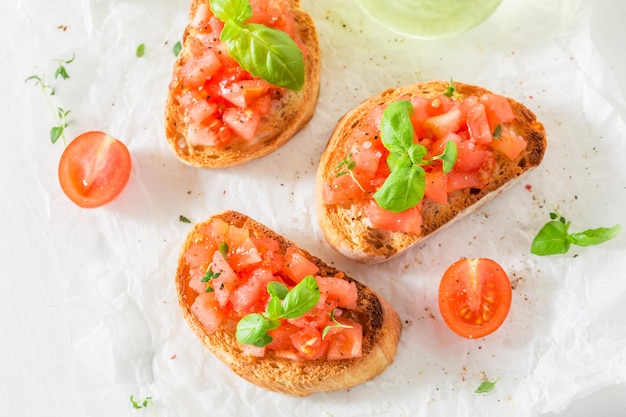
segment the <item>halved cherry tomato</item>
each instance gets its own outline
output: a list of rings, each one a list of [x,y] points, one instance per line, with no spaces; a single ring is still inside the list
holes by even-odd
[[[60,184],[65,194],[77,205],[84,208],[92,208],[101,206],[116,198],[125,187],[130,177],[132,163],[130,154],[126,146],[120,141],[100,131],[90,131],[75,138],[65,149],[60,160],[58,174]]]
[[[456,262],[449,267],[444,274],[440,284],[438,297],[440,311],[445,322],[453,331],[461,336],[472,339],[484,337],[498,329],[506,318],[510,309],[512,297],[511,285],[507,275],[503,268],[494,261],[486,258],[466,258]]]

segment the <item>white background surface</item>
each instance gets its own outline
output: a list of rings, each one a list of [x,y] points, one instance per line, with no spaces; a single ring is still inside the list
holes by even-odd
[[[0,4],[0,34],[3,147],[0,157],[0,373],[0,416],[29,416],[212,415],[205,410],[219,410],[219,415],[234,415],[235,406],[286,404],[300,415],[501,415],[621,416],[626,414],[626,354],[626,322],[621,308],[626,300],[625,235],[601,247],[575,251],[573,256],[537,260],[527,253],[527,243],[555,205],[579,228],[626,223],[624,181],[626,64],[623,42],[626,37],[626,1],[504,1],[502,8],[482,26],[460,38],[428,42],[403,39],[375,26],[349,1],[302,1],[315,19],[321,39],[324,63],[320,104],[312,124],[281,151],[244,167],[217,172],[188,169],[177,162],[165,146],[162,129],[162,109],[173,58],[171,50],[186,22],[186,0],[71,1],[13,0]],[[550,146],[544,165],[487,209],[391,264],[369,269],[343,260],[323,243],[312,208],[312,181],[316,162],[335,120],[357,102],[390,86],[452,76],[514,97],[530,106],[546,124]],[[177,251],[188,228],[177,221],[180,214],[198,221],[225,208],[241,209],[357,276],[386,296],[412,325],[405,327],[396,363],[376,381],[346,393],[292,401],[250,387],[233,376],[200,347],[178,314],[172,283]],[[117,201],[99,210],[80,210],[67,201],[57,185],[56,168],[63,144],[51,145],[47,138],[52,119],[40,91],[22,81],[30,75],[53,71],[52,59],[72,56],[78,56],[68,69],[72,78],[60,84],[56,99],[73,111],[69,137],[91,129],[103,129],[127,142],[135,165],[130,184]],[[504,327],[477,348],[449,334],[433,308],[434,321],[423,319],[432,301],[440,273],[458,256],[496,257],[518,280],[512,312]],[[480,382],[481,373],[502,378],[491,395],[477,396],[470,393]],[[130,408],[129,395],[155,397],[154,409],[138,412]],[[147,44],[146,56],[137,60],[133,52],[139,43]],[[227,399],[228,404],[198,404],[214,396]],[[419,412],[400,405],[403,401],[419,403]],[[415,393],[396,400],[391,391]],[[215,377],[222,381],[220,390],[214,391]],[[522,186],[532,184],[532,194]]]

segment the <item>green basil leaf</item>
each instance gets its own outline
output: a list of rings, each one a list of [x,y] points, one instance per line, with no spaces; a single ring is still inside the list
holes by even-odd
[[[257,347],[263,347],[270,343],[273,339],[267,332],[269,328],[269,320],[260,314],[253,313],[245,316],[237,323],[236,330],[236,338],[240,343],[245,344],[253,345]]]
[[[243,23],[252,17],[253,10],[249,0],[210,0],[210,9],[217,18],[223,22],[232,21],[236,23]]]
[[[556,254],[564,254],[570,249],[570,242],[568,239],[568,233],[569,223],[565,224],[557,220],[553,220],[545,224],[535,237],[531,245],[531,253],[537,255],[542,256]]]
[[[610,228],[602,228],[590,229],[583,232],[569,234],[569,241],[574,244],[580,246],[586,246],[597,245],[614,238],[621,232],[621,225],[616,225]]]
[[[425,171],[421,166],[417,165],[406,166],[391,172],[380,189],[378,189],[374,195],[374,199],[381,208],[397,213],[407,210],[417,205],[423,199],[425,186]]]
[[[408,100],[402,100],[389,104],[384,111],[380,126],[381,139],[385,147],[392,153],[407,152],[410,146],[413,144],[414,132],[413,126],[411,122],[410,117],[413,112],[413,107]]]
[[[267,310],[267,317],[272,320],[281,317],[283,313],[283,309],[281,301],[279,298],[272,296],[269,301],[267,307],[266,312]]]
[[[296,318],[301,316],[313,308],[319,300],[320,296],[320,291],[314,276],[308,275],[303,280],[290,290],[283,302],[283,311],[282,318]]]
[[[447,141],[443,153],[432,158],[434,160],[442,160],[443,173],[447,174],[452,171],[453,168],[456,163],[458,156],[458,149],[456,143],[452,141]]]
[[[474,392],[477,393],[487,393],[492,391],[499,380],[501,378],[498,378],[498,379],[492,382],[493,381],[484,380]]]
[[[411,160],[406,152],[402,152],[398,153],[390,153],[386,160],[391,172],[398,170],[398,169],[409,168],[412,164]]]
[[[61,136],[63,134],[64,128],[63,126],[56,126],[51,128],[50,133],[50,138],[52,143],[55,144]]]
[[[268,286],[267,290],[270,295],[279,299],[280,300],[284,300],[289,291],[288,287],[281,283],[277,281],[271,281],[268,285]]]
[[[221,34],[221,39],[227,46],[229,53],[239,64],[242,68],[254,75],[262,78],[272,84],[296,91],[301,89],[305,82],[304,63],[302,52],[296,43],[285,32],[258,24],[247,24],[241,27],[232,21],[227,21]]]
[[[427,155],[428,151],[423,145],[412,143],[409,147],[407,151],[408,156],[413,164],[420,164],[420,165],[424,163],[424,157]]]

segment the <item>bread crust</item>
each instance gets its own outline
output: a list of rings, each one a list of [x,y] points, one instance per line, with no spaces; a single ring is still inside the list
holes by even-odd
[[[218,168],[238,165],[268,155],[286,143],[310,121],[314,114],[319,94],[321,70],[321,55],[317,32],[312,18],[300,7],[300,0],[291,0],[291,12],[294,16],[297,41],[304,45],[306,51],[303,55],[305,66],[305,83],[300,91],[285,90],[280,100],[274,100],[270,114],[263,118],[255,138],[251,141],[235,140],[223,147],[201,146],[190,145],[186,139],[187,125],[185,121],[186,113],[176,94],[169,90],[165,108],[165,130],[167,142],[177,158],[187,165],[204,168]],[[182,64],[187,55],[186,41],[190,34],[190,28],[188,24],[183,35],[182,49],[174,64],[174,74]],[[208,0],[192,0],[190,8],[190,21],[192,20],[199,5]]]
[[[413,83],[397,89],[389,89],[364,101],[341,118],[332,133],[320,161],[316,175],[316,209],[320,226],[329,244],[344,256],[365,263],[379,263],[390,259],[401,254],[422,240],[475,210],[514,183],[515,179],[537,167],[541,162],[547,145],[544,127],[532,111],[513,99],[509,98],[515,118],[510,125],[513,132],[527,140],[527,148],[513,161],[494,151],[496,158],[496,168],[490,181],[482,190],[472,190],[468,189],[456,191],[449,195],[448,204],[441,204],[427,199],[423,200],[422,212],[423,222],[421,235],[372,229],[360,214],[351,206],[334,205],[328,207],[323,200],[323,186],[335,175],[337,164],[344,159],[349,150],[346,145],[352,130],[357,128],[372,107],[382,104],[387,104],[407,96],[420,95],[428,98],[437,96],[445,92],[449,85],[448,81],[433,81],[422,83]],[[455,81],[455,87],[462,96],[478,96],[491,92],[484,88]]]
[[[203,222],[195,225],[188,235],[180,253],[175,281],[179,303],[186,321],[207,348],[238,375],[259,387],[293,396],[306,396],[317,392],[332,391],[350,388],[373,378],[382,372],[393,362],[401,334],[401,322],[397,313],[390,304],[371,289],[348,275],[343,273],[343,279],[355,283],[358,292],[357,307],[344,313],[350,318],[359,322],[363,327],[362,356],[358,358],[333,361],[324,360],[294,361],[284,358],[277,357],[270,351],[262,358],[244,356],[235,337],[235,323],[231,322],[224,323],[214,334],[207,334],[200,322],[190,309],[197,294],[188,286],[190,278],[189,269],[184,260],[184,254],[203,225],[210,223],[215,218],[219,218],[232,225],[250,230],[251,234],[257,237],[269,237],[275,239],[283,251],[294,243],[247,216],[236,211],[226,211],[215,215]],[[340,271],[302,249],[305,256],[319,267],[319,276],[336,276]]]

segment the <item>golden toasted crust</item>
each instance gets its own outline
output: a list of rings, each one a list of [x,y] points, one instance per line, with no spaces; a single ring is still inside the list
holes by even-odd
[[[294,243],[247,216],[234,211],[226,211],[197,224],[189,234],[181,251],[176,276],[176,286],[179,302],[185,318],[190,326],[206,347],[238,375],[259,387],[293,396],[306,396],[316,392],[340,390],[352,387],[373,378],[382,372],[393,362],[401,333],[401,323],[398,315],[390,304],[369,288],[347,275],[343,274],[343,279],[354,282],[357,287],[358,296],[356,309],[345,312],[346,316],[360,323],[363,327],[362,357],[352,359],[333,361],[319,360],[298,362],[275,356],[270,350],[263,358],[251,357],[242,355],[241,348],[235,338],[235,323],[222,324],[215,334],[208,334],[191,310],[196,294],[189,287],[189,270],[184,260],[184,254],[202,225],[209,223],[214,218],[219,218],[232,225],[250,230],[251,234],[257,237],[269,237],[277,240],[283,251]],[[339,271],[306,251],[301,251],[320,268],[319,276],[338,276]]]
[[[376,263],[388,260],[404,252],[418,242],[474,210],[511,185],[513,180],[539,165],[543,157],[547,145],[544,128],[533,113],[523,105],[509,98],[515,117],[511,125],[512,130],[527,141],[527,148],[513,161],[496,152],[496,168],[490,182],[481,190],[467,189],[454,192],[449,195],[448,204],[440,204],[425,198],[422,209],[423,222],[421,235],[372,229],[352,207],[339,205],[328,206],[324,203],[322,195],[323,186],[335,175],[337,165],[350,150],[345,147],[352,130],[357,128],[372,107],[390,103],[404,96],[420,95],[426,97],[434,97],[446,91],[449,82],[437,81],[423,83],[415,83],[396,89],[390,89],[364,101],[341,118],[335,128],[322,155],[316,176],[316,207],[319,223],[329,244],[345,256],[366,263]],[[455,82],[456,89],[463,96],[480,95],[491,92],[483,88],[466,84]]]
[[[255,139],[249,142],[242,140],[234,140],[225,147],[193,146],[186,141],[187,124],[185,120],[185,110],[181,105],[176,94],[169,91],[165,108],[165,129],[167,142],[174,153],[182,162],[191,166],[207,168],[217,168],[238,165],[265,156],[282,146],[307,124],[313,116],[318,99],[321,69],[321,56],[317,33],[311,17],[301,9],[299,0],[291,0],[291,11],[294,17],[297,40],[304,45],[305,81],[303,88],[299,91],[285,90],[280,100],[273,100],[271,113],[262,120]],[[190,29],[188,25],[183,36],[183,47],[174,64],[174,73],[180,67],[188,55],[187,40]],[[190,21],[199,5],[206,0],[192,0],[190,11]]]

